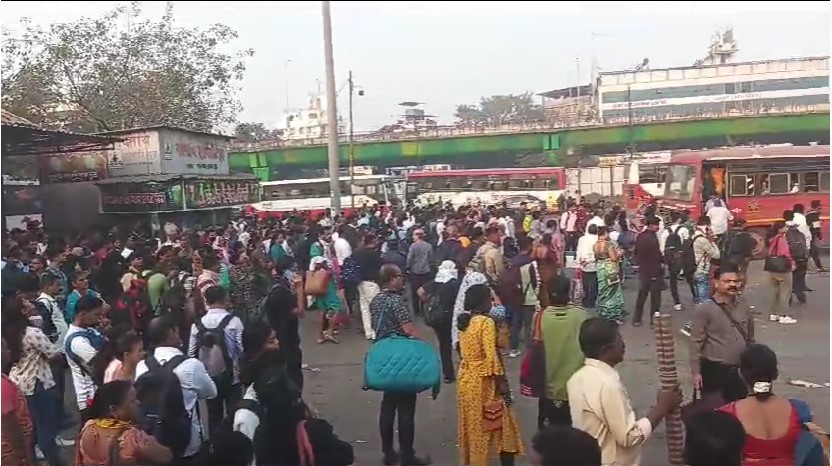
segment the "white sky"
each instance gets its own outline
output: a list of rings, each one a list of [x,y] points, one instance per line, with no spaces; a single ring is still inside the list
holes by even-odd
[[[339,88],[352,68],[356,83],[365,90],[365,96],[356,98],[355,130],[370,130],[392,122],[399,111],[396,103],[409,100],[428,103],[425,110],[450,123],[456,104],[475,103],[481,96],[551,90],[577,84],[579,67],[581,83],[590,80],[590,64],[595,56],[601,69],[611,71],[633,66],[648,56],[652,68],[689,65],[704,54],[712,34],[719,28],[733,26],[741,61],[830,54],[830,2],[497,2],[372,2],[332,1],[332,6],[336,75]],[[234,46],[255,49],[255,56],[250,59],[240,95],[244,110],[239,116],[240,121],[258,121],[274,127],[283,114],[288,86],[290,107],[303,106],[307,95],[317,89],[316,80],[325,78],[320,2],[213,2],[174,2],[176,24],[202,27],[219,21],[237,30],[240,35]],[[23,16],[41,25],[75,19],[81,15],[96,16],[124,2],[47,2],[5,1],[0,4],[0,24],[14,28]],[[160,17],[166,2],[142,2],[145,16]],[[345,92],[339,99],[339,111],[346,114]]]

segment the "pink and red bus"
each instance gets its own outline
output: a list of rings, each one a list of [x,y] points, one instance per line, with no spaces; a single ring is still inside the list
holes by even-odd
[[[820,199],[822,206],[821,225],[824,242],[829,242],[830,147],[817,145],[809,146],[778,145],[762,147],[743,147],[690,151],[674,151],[667,169],[664,194],[657,198],[659,206],[663,211],[689,209],[693,219],[701,215],[710,193],[715,192],[725,199],[735,218],[746,219],[751,232],[758,240],[757,256],[764,252],[762,240],[773,223],[782,219],[784,211],[792,209],[795,204],[803,204],[808,212],[812,201]]]

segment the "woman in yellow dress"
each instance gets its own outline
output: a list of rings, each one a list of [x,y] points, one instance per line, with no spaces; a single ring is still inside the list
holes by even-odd
[[[473,285],[465,294],[465,312],[458,317],[460,363],[457,382],[458,438],[460,465],[484,466],[488,464],[489,455],[498,451],[502,466],[513,466],[515,455],[522,455],[524,451],[518,424],[512,408],[510,394],[503,364],[499,355],[496,324],[489,314],[492,304],[492,295],[488,285]]]

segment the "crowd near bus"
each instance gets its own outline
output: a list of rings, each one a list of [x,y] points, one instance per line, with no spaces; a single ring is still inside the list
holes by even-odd
[[[481,466],[497,460],[503,465],[639,466],[644,443],[682,402],[682,387],[659,392],[654,407],[637,416],[617,367],[627,357],[621,327],[651,324],[652,316],[663,309],[667,282],[674,310],[689,320],[690,370],[695,389],[709,402],[687,410],[685,462],[690,466],[821,465],[827,460],[806,402],[779,397],[772,388],[778,377],[777,354],[755,334],[753,310],[744,296],[747,268],[757,245],[742,218],[727,208],[725,196],[714,195],[702,210],[674,209],[646,198],[635,212],[603,199],[597,201],[560,195],[552,209],[533,203],[431,202],[362,207],[344,215],[301,208],[266,216],[247,215],[228,224],[185,231],[171,223],[155,234],[140,224],[70,235],[35,229],[14,229],[3,236],[2,303],[2,461],[10,465],[69,465],[337,466],[355,463],[347,420],[328,420],[304,399],[304,348],[336,352],[344,339],[365,338],[371,353],[421,340],[436,360],[437,381],[447,388],[432,395],[456,397],[457,464]],[[792,311],[809,299],[805,278],[809,265],[824,271],[815,243],[821,239],[822,195],[791,206],[773,221],[765,240],[765,273],[772,292],[770,320],[787,326],[797,323]],[[415,451],[415,421],[421,388],[382,391],[378,412],[382,464],[428,465],[430,452]],[[520,396],[538,399],[536,432],[523,432],[514,405]],[[300,343],[299,328],[302,317],[315,323],[317,339]],[[634,279],[638,291],[634,307],[624,301],[623,283]],[[411,383],[403,371],[384,380],[389,386]],[[516,172],[504,180],[472,179],[471,183],[503,183],[510,191]],[[514,360],[521,364],[520,379],[511,379],[507,366]],[[543,179],[542,190],[562,187]],[[358,384],[337,390],[362,390]],[[669,192],[680,190],[674,178]]]

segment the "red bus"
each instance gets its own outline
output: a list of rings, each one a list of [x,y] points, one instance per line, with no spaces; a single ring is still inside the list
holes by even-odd
[[[566,169],[561,167],[543,167],[541,168],[509,168],[413,171],[407,174],[407,198],[422,204],[428,204],[438,202],[450,202],[455,208],[461,205],[481,203],[485,205],[497,205],[504,202],[510,207],[514,208],[524,201],[531,205],[554,206],[559,196],[566,191]]]
[[[750,232],[759,241],[755,256],[764,255],[764,240],[768,229],[775,221],[782,220],[783,212],[801,202],[808,211],[811,201],[820,200],[822,204],[821,222],[824,242],[829,240],[830,151],[830,146],[800,146],[779,145],[763,147],[742,147],[695,151],[674,151],[667,169],[664,194],[657,199],[661,211],[689,209],[693,218],[697,218],[702,214],[704,206],[713,191],[727,201],[727,205],[735,217],[747,220]]]

